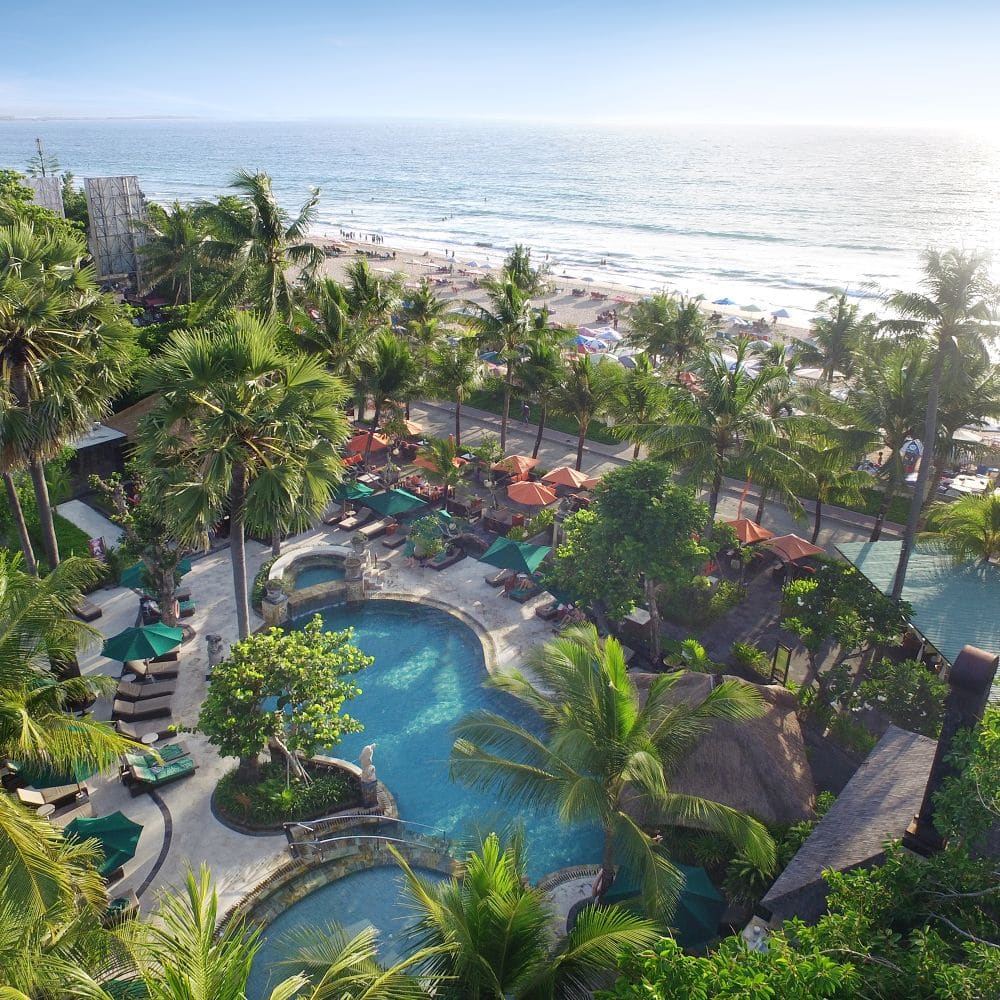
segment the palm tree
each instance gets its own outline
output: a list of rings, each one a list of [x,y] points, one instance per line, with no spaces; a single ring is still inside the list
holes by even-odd
[[[371,330],[387,324],[400,301],[403,288],[403,275],[396,273],[389,275],[376,275],[369,266],[367,259],[362,257],[355,260],[347,269],[348,284],[346,294],[350,318]]]
[[[601,882],[605,889],[612,884],[618,859],[641,879],[650,915],[662,914],[677,897],[681,876],[657,844],[624,807],[626,788],[634,789],[652,823],[709,830],[727,835],[739,849],[769,871],[774,866],[774,843],[758,821],[721,804],[669,790],[668,776],[717,719],[748,719],[760,714],[761,699],[754,687],[731,679],[716,685],[700,704],[681,703],[671,696],[679,674],[660,675],[653,681],[644,706],[628,670],[620,643],[612,637],[601,640],[593,626],[573,628],[539,649],[529,658],[532,680],[519,672],[494,675],[489,684],[523,701],[539,715],[546,729],[543,737],[503,716],[485,710],[473,713],[457,723],[451,770],[454,778],[479,788],[495,790],[521,802],[528,809],[544,806],[557,810],[564,822],[597,821],[604,831]]]
[[[812,343],[804,343],[799,353],[800,362],[804,364],[815,364],[821,367],[823,380],[831,384],[837,371],[848,377],[854,373],[858,349],[866,340],[870,340],[876,329],[876,317],[872,314],[861,315],[857,304],[849,303],[847,293],[842,292],[828,298],[819,304],[818,310],[822,310],[812,322]]]
[[[665,293],[659,293],[631,305],[626,320],[629,331],[628,341],[631,345],[639,348],[658,363],[667,360],[675,373],[684,370],[689,359],[699,355],[704,349],[708,333],[708,324],[699,298],[674,297]]]
[[[461,448],[461,407],[467,394],[474,391],[478,387],[481,377],[481,368],[474,343],[466,340],[435,350],[431,356],[431,382],[435,392],[453,398],[455,405],[455,423],[454,436],[456,448]]]
[[[531,313],[528,298],[515,281],[509,278],[484,280],[483,285],[489,298],[489,309],[471,301],[467,305],[483,345],[496,350],[499,358],[506,365],[501,422],[500,445],[505,451],[511,398],[517,364],[520,360],[522,347],[529,339],[529,332],[532,327]]]
[[[525,296],[529,298],[536,296],[543,290],[546,271],[546,266],[534,267],[531,262],[531,249],[520,243],[515,245],[505,260],[501,272],[503,279],[512,281]]]
[[[615,398],[621,379],[621,367],[613,365],[600,363],[595,365],[589,356],[585,355],[569,360],[564,379],[553,393],[553,404],[559,411],[572,417],[577,422],[578,436],[575,468],[579,471],[582,466],[584,448],[590,423],[605,411]]]
[[[933,504],[928,513],[928,531],[921,533],[920,540],[951,553],[958,562],[969,560],[994,561],[1000,558],[1000,496],[990,493],[985,495],[969,495],[954,501],[944,501]]]
[[[452,494],[463,478],[459,457],[460,449],[455,439],[429,437],[420,454],[428,464],[425,468],[428,479],[445,487],[445,498]]]
[[[803,470],[803,479],[815,495],[815,508],[813,530],[811,541],[816,544],[821,529],[823,505],[836,502],[857,503],[862,499],[862,490],[873,482],[869,473],[856,469],[858,452],[837,441],[821,435],[813,435],[795,442],[796,456]]]
[[[32,480],[49,568],[58,565],[59,555],[43,462],[58,453],[66,442],[82,435],[108,408],[109,401],[125,380],[132,330],[111,297],[100,292],[92,266],[83,264],[87,251],[83,238],[66,229],[17,224],[0,228],[0,385],[5,399],[0,404],[0,469],[6,473],[26,467]],[[18,503],[8,484],[7,493],[17,518]],[[30,566],[34,558],[29,548],[25,554]]]
[[[342,406],[346,393],[341,382],[329,374],[317,359],[284,351],[279,346],[281,331],[277,320],[239,312],[206,329],[176,334],[144,380],[145,391],[161,393],[161,400],[142,428],[139,450],[144,463],[161,477],[158,486],[182,541],[201,540],[210,526],[228,512],[238,632],[241,639],[250,634],[246,569],[245,532],[248,526],[269,536],[276,524],[305,523],[321,514],[340,475],[341,465],[337,452],[349,433]]]
[[[709,487],[707,535],[711,534],[724,477],[731,461],[752,476],[773,483],[790,483],[799,473],[799,466],[783,444],[780,424],[782,419],[769,412],[768,402],[775,392],[782,391],[788,381],[787,370],[783,366],[761,365],[756,374],[748,367],[753,344],[745,338],[736,344],[736,358],[731,368],[718,349],[709,346],[695,367],[701,379],[697,391],[680,388],[671,389],[669,412],[663,421],[622,426],[622,432],[644,442],[655,457],[682,466],[686,481]]]
[[[651,364],[647,355],[639,355],[635,360],[635,368],[626,370],[618,381],[617,390],[609,401],[607,409],[615,424],[616,432],[620,432],[623,426],[633,430],[638,425],[649,425],[661,421],[668,413],[669,395],[663,383]],[[633,434],[628,438],[634,445],[632,459],[638,459],[641,446],[641,440]]]
[[[590,907],[581,912],[568,934],[553,941],[551,909],[543,892],[527,883],[521,838],[516,835],[506,846],[494,832],[484,839],[479,850],[470,852],[458,876],[441,884],[415,874],[397,853],[397,858],[405,874],[410,905],[419,920],[407,932],[411,941],[425,954],[418,967],[439,980],[433,994],[443,1000],[523,1000],[545,997],[554,1000],[585,1000],[615,968],[620,952],[648,947],[659,937],[656,925],[616,907]]]
[[[924,412],[930,371],[925,346],[919,343],[906,345],[893,344],[888,350],[874,351],[863,364],[858,364],[851,388],[846,401],[849,417],[858,426],[871,428],[878,432],[886,457],[876,474],[882,483],[882,496],[869,541],[878,541],[891,500],[901,489],[905,476],[903,451],[906,441],[917,437]]]
[[[202,245],[205,238],[202,216],[198,209],[174,201],[169,210],[153,203],[148,206],[148,217],[138,225],[146,240],[140,249],[143,264],[141,274],[145,289],[162,288],[175,306],[182,303],[191,304],[194,300],[194,275],[203,265]]]
[[[555,394],[566,375],[566,367],[559,349],[548,337],[538,336],[527,342],[524,354],[520,357],[516,370],[517,382],[526,396],[539,406],[538,428],[532,452],[532,458],[537,458],[543,437],[548,411]]]
[[[927,341],[931,345],[933,364],[928,390],[922,441],[933,454],[933,444],[937,439],[938,409],[942,379],[949,359],[957,372],[967,358],[983,358],[985,351],[984,340],[994,338],[997,329],[992,306],[998,292],[989,277],[989,257],[983,253],[958,250],[941,251],[929,250],[923,254],[924,272],[921,292],[898,292],[888,297],[887,303],[900,318],[885,321],[879,326],[887,332]],[[933,464],[933,460],[923,460],[920,464],[891,594],[897,601],[901,595]]]
[[[273,194],[271,176],[262,172],[253,173],[244,170],[238,172],[230,186],[238,195],[198,207],[198,213],[205,222],[208,234],[203,246],[206,259],[221,263],[228,272],[214,298],[217,304],[230,306],[248,303],[268,317],[292,318],[294,298],[290,268],[297,265],[307,277],[322,260],[321,250],[307,240],[309,226],[315,221],[320,190],[314,189],[293,220],[278,204]]]
[[[383,331],[374,341],[371,352],[360,359],[359,367],[364,397],[372,396],[374,404],[374,413],[365,452],[366,460],[370,453],[376,430],[380,423],[385,405],[405,402],[415,396],[422,372],[407,344],[392,332]]]

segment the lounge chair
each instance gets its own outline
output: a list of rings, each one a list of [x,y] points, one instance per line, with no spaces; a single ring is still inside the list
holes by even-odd
[[[466,554],[462,549],[457,547],[451,552],[441,552],[432,559],[427,561],[425,565],[430,568],[436,570],[442,570],[455,564],[465,558]]]
[[[407,536],[403,533],[397,533],[393,535],[384,537],[381,542],[382,546],[388,549],[396,549],[402,547],[407,541]]]
[[[74,783],[50,787],[45,789],[27,788],[18,788],[15,793],[22,803],[36,809],[43,806],[51,805],[58,806],[71,803],[81,797],[89,795],[86,786]]]
[[[126,920],[136,918],[139,912],[139,898],[133,889],[126,894],[112,899],[102,920],[103,927],[112,927]]]
[[[160,766],[149,767],[143,766],[134,766],[129,768],[128,787],[133,798],[142,794],[194,774],[197,765],[189,755]]]
[[[534,612],[537,617],[545,621],[552,621],[561,614],[559,601],[553,600],[536,608]]]
[[[72,804],[57,811],[49,817],[49,821],[60,828],[64,828],[76,818],[92,818],[95,814],[92,803],[87,799]]]
[[[179,663],[175,660],[167,662],[149,661],[127,661],[124,666],[124,670],[143,680],[157,681],[162,680],[168,680],[177,678],[179,671]]]
[[[196,612],[197,608],[195,602],[188,600],[179,600],[178,605],[180,618],[187,618],[193,616]]]
[[[352,532],[367,524],[373,518],[373,511],[370,509],[366,509],[355,514],[343,519],[338,523],[338,527],[342,530]]]
[[[510,599],[522,604],[541,592],[541,587],[534,581],[529,578],[525,581],[519,582],[519,584],[508,591],[507,595]]]
[[[102,617],[103,613],[102,609],[96,604],[86,599],[83,599],[74,606],[74,614],[84,622],[90,622]]]
[[[164,696],[147,700],[133,702],[119,699],[114,699],[112,715],[114,720],[136,721],[167,716],[171,715],[171,700],[169,696]]]
[[[123,767],[123,774],[133,767],[156,767],[174,761],[190,755],[189,751],[186,745],[182,743],[174,743],[155,749],[161,759],[159,761],[153,753],[136,750],[132,751],[127,751],[122,755]]]
[[[355,530],[366,538],[370,540],[383,534],[389,522],[383,518],[378,520],[369,522],[353,530]]]
[[[113,723],[116,732],[132,740],[137,743],[141,742],[143,736],[148,734],[152,731],[148,725],[135,726],[121,720],[117,720]],[[159,738],[162,738],[168,734],[168,730],[172,723],[169,719],[165,722],[161,721],[156,724],[161,727],[157,731]]]
[[[491,587],[497,588],[502,586],[516,574],[511,568],[503,569],[496,573],[484,577],[485,582]]]
[[[172,695],[176,689],[176,685],[173,681],[164,680],[155,682],[141,681],[120,681],[116,691],[116,699],[132,701],[145,701],[160,697]]]

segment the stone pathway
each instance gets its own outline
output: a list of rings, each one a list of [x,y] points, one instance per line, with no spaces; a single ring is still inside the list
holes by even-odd
[[[115,547],[119,545],[122,535],[122,530],[99,512],[82,501],[72,500],[58,505],[56,510],[60,515],[85,532],[92,538],[103,538],[107,547]]]

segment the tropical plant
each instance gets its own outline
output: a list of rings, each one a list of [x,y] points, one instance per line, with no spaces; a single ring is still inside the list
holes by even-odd
[[[658,937],[656,925],[617,907],[588,907],[580,913],[568,935],[552,940],[550,907],[544,893],[527,882],[521,837],[515,834],[506,844],[493,832],[483,839],[481,847],[468,855],[458,876],[440,884],[420,876],[396,853],[406,878],[406,894],[417,921],[406,934],[423,955],[417,967],[438,979],[434,995],[445,1000],[525,1000],[544,997],[554,1000],[585,1000],[613,967],[620,951],[650,946]]]
[[[379,425],[386,405],[406,402],[416,394],[421,376],[421,370],[407,344],[392,332],[383,331],[374,341],[371,352],[362,357],[359,364],[361,385],[365,396],[370,395],[374,402],[374,413],[365,450],[366,457],[370,454],[375,432]]]
[[[943,377],[949,359],[957,371],[963,366],[965,358],[983,359],[986,341],[994,339],[997,329],[993,309],[997,291],[989,276],[989,257],[983,253],[958,250],[941,251],[929,250],[923,254],[923,276],[920,292],[896,292],[887,298],[887,304],[899,317],[880,323],[881,329],[894,334],[926,341],[930,344],[933,365],[928,390],[922,440],[926,448],[932,448],[937,439],[939,397]],[[902,593],[910,555],[916,538],[922,508],[934,462],[921,460],[891,594],[897,600]]]
[[[635,303],[630,307],[626,319],[629,332],[629,343],[643,351],[659,363],[666,362],[674,373],[684,370],[690,358],[697,357],[704,351],[708,334],[708,323],[699,298],[674,297],[665,293],[660,293]]]
[[[201,542],[211,525],[228,513],[238,634],[244,639],[249,633],[245,532],[248,527],[269,536],[276,525],[286,528],[307,524],[325,509],[342,470],[337,450],[349,433],[342,407],[345,391],[316,359],[284,351],[279,348],[279,322],[240,312],[204,330],[175,334],[165,352],[154,363],[144,379],[145,391],[161,393],[160,402],[142,424],[138,453],[151,475],[181,542]]]
[[[928,513],[927,524],[928,530],[918,536],[921,542],[949,552],[958,563],[968,560],[993,561],[1000,559],[1000,496],[991,492],[985,495],[969,495],[953,501],[943,501],[933,504]]]
[[[438,348],[431,356],[431,382],[435,392],[455,400],[455,443],[458,448],[461,444],[461,407],[467,394],[475,390],[480,382],[480,366],[474,343],[460,340],[455,344]]]
[[[361,257],[350,263],[346,272],[348,283],[345,292],[351,318],[370,331],[388,323],[394,310],[400,302],[403,286],[403,276],[397,273],[387,275],[374,273],[365,258]]]
[[[569,360],[563,380],[553,393],[552,405],[561,412],[573,418],[577,425],[578,434],[575,469],[581,470],[587,432],[592,421],[606,411],[613,403],[622,380],[622,370],[619,366],[593,362],[589,356],[585,355]]]
[[[606,408],[616,427],[622,426],[634,430],[638,424],[644,426],[659,422],[667,416],[670,397],[659,375],[655,372],[647,355],[639,355],[635,360],[635,368],[626,370],[618,380],[616,390],[608,401]],[[642,442],[633,436],[633,460],[638,459]]]
[[[795,441],[795,456],[803,471],[803,480],[816,501],[811,542],[816,544],[822,525],[822,513],[824,504],[837,503],[856,504],[861,502],[863,489],[872,483],[871,474],[855,468],[858,452],[848,447],[842,442],[823,435],[811,435]]]
[[[532,808],[550,807],[565,821],[597,821],[604,832],[601,884],[605,891],[614,880],[618,863],[639,877],[650,916],[666,917],[680,892],[681,876],[664,852],[625,805],[626,788],[635,789],[647,824],[686,827],[725,833],[738,848],[766,868],[774,864],[774,843],[759,822],[725,805],[670,790],[667,777],[717,719],[745,720],[761,713],[760,694],[751,686],[735,680],[722,681],[699,703],[680,702],[672,696],[679,674],[659,675],[652,683],[644,705],[627,668],[620,643],[615,638],[600,639],[594,626],[573,627],[530,655],[531,679],[519,672],[494,675],[489,684],[517,698],[537,712],[545,727],[544,737],[492,711],[476,711],[456,724],[451,770],[454,778],[479,788],[496,790]]]
[[[872,314],[861,314],[858,304],[849,302],[846,291],[829,297],[819,304],[817,317],[812,321],[812,340],[802,343],[799,353],[800,364],[815,364],[821,368],[822,378],[827,384],[831,384],[836,376],[851,376],[855,372],[859,349],[872,338],[877,328],[877,318]]]
[[[429,437],[421,450],[420,456],[426,463],[423,467],[428,479],[445,487],[445,497],[447,498],[463,480],[462,464],[459,459],[460,449],[455,439]]]
[[[516,379],[520,388],[527,398],[535,402],[539,409],[537,432],[531,456],[536,459],[543,437],[549,407],[566,374],[566,369],[559,347],[546,336],[535,336],[527,342],[517,364]]]
[[[199,206],[198,213],[205,223],[208,232],[202,248],[206,259],[221,265],[227,272],[213,298],[215,303],[223,306],[250,305],[268,317],[292,318],[294,298],[290,269],[295,265],[308,277],[323,258],[319,248],[307,240],[308,228],[315,220],[320,191],[316,188],[293,219],[278,203],[273,194],[271,176],[262,172],[243,171],[238,172],[230,186],[237,195]]]
[[[184,303],[191,304],[195,297],[195,276],[204,265],[202,247],[205,235],[202,217],[198,209],[175,201],[168,210],[154,203],[149,205],[147,218],[137,225],[144,238],[140,251],[142,259],[141,278],[145,289],[161,289],[175,306]]]
[[[544,281],[547,269],[544,265],[537,267],[531,263],[531,249],[522,244],[517,243],[505,259],[501,271],[503,279],[512,281],[524,295],[530,298],[539,294],[544,288]]]

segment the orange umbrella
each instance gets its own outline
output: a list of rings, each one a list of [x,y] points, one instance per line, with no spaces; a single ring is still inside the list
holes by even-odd
[[[369,436],[369,432],[360,432],[353,437],[349,442],[347,446],[347,452],[350,454],[360,454],[365,452],[368,447]],[[373,451],[383,450],[389,446],[389,439],[385,436],[375,432],[370,449]]]
[[[402,423],[402,425],[405,429],[406,436],[411,437],[422,435],[423,431],[422,426],[406,418]]]
[[[556,493],[548,487],[536,482],[517,482],[508,487],[507,492],[509,498],[521,504],[532,506],[543,506],[556,502]]]
[[[438,471],[438,466],[432,460],[424,456],[419,456],[412,462],[416,466],[431,471]],[[455,468],[459,468],[467,462],[459,457],[452,458],[452,463]]]
[[[789,534],[782,536],[774,537],[762,543],[763,547],[771,549],[785,562],[795,562],[807,557],[825,554],[823,549],[809,542],[795,534]]]
[[[562,466],[552,470],[542,478],[543,482],[564,486],[578,488],[582,486],[591,478],[586,474],[567,466]]]
[[[539,459],[536,459],[521,455],[513,455],[505,458],[491,467],[493,471],[500,471],[520,475],[527,472],[539,464]]]
[[[744,518],[740,518],[723,522],[734,528],[737,537],[742,544],[748,545],[774,538],[774,533],[751,520]]]

